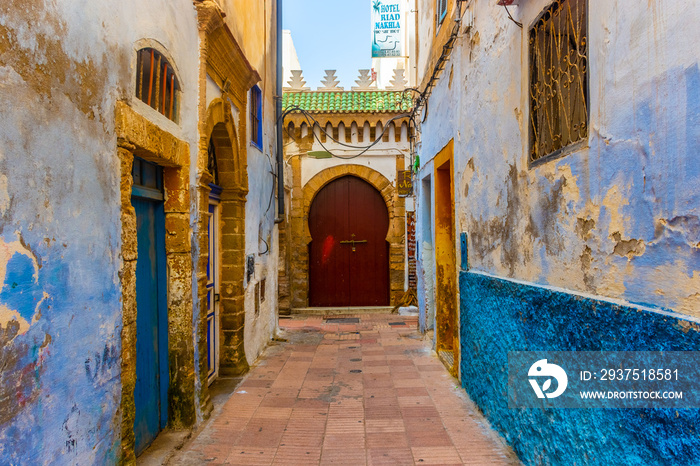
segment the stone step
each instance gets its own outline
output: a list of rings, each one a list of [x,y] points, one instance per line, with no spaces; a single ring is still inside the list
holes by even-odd
[[[323,316],[347,314],[391,314],[393,307],[391,306],[360,306],[358,307],[317,307],[295,308],[290,311],[294,315],[321,315]]]

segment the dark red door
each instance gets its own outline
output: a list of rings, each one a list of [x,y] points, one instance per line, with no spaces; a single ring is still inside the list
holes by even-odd
[[[312,203],[309,214],[309,225],[312,241],[309,246],[310,267],[309,306],[384,306],[389,304],[389,258],[386,237],[389,226],[389,218],[386,205],[380,193],[367,182],[352,176],[345,176],[329,183],[317,195]]]

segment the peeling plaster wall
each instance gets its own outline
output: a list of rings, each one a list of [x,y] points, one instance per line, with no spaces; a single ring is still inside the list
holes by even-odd
[[[121,299],[120,272],[121,263],[120,170],[114,126],[116,100],[128,100],[133,93],[134,42],[146,38],[157,40],[176,61],[183,91],[181,124],[169,126],[196,149],[197,30],[192,2],[156,0],[145,5],[135,0],[120,1],[118,9],[113,2],[18,2],[11,0],[0,5],[0,228],[0,366],[0,464],[110,464],[118,461],[120,438]],[[161,124],[150,112],[145,116]]]
[[[691,18],[700,17],[700,4],[677,0],[651,1],[646,8],[628,8],[621,2],[589,1],[590,127],[587,147],[530,169],[527,164],[529,103],[527,27],[549,2],[527,1],[510,10],[526,27],[523,31],[509,21],[502,8],[487,2],[475,2],[475,25],[468,34],[462,34],[430,100],[428,116],[422,126],[421,157],[430,158],[453,137],[455,141],[457,231],[469,233],[469,261],[473,268],[499,275],[670,309],[686,315],[700,316],[700,184],[700,97],[699,51],[694,45],[700,38],[700,32]]]
[[[595,453],[585,459],[591,464],[608,464],[615,459],[595,446],[599,438],[613,439],[625,448],[634,464],[656,464],[669,458],[679,458],[678,464],[697,464],[697,436],[693,432],[698,414],[657,412],[644,421],[616,411],[594,420],[587,413],[514,413],[501,410],[503,354],[513,350],[697,349],[697,336],[682,321],[700,317],[700,76],[699,28],[700,3],[650,0],[637,9],[621,1],[590,0],[588,24],[589,68],[589,136],[582,149],[530,168],[528,162],[529,74],[527,28],[551,1],[532,0],[510,8],[512,15],[526,26],[521,31],[493,1],[473,1],[475,25],[465,33],[463,27],[450,58],[430,98],[421,129],[419,184],[433,173],[432,158],[454,138],[456,232],[467,232],[469,268],[497,277],[480,281],[477,274],[461,272],[460,299],[463,384],[491,421],[513,445],[527,464],[571,464],[584,458],[586,448]],[[555,339],[567,325],[581,333],[563,343]],[[418,219],[418,241],[429,236],[424,220]],[[421,37],[434,37],[430,22],[420,25]],[[652,309],[670,310],[675,314],[663,320]],[[428,291],[425,279],[420,290],[422,304]],[[542,339],[522,341],[534,332]],[[612,344],[618,336],[631,343]],[[559,287],[554,297],[545,287]],[[610,305],[605,299],[614,299],[623,305]],[[578,293],[600,298],[579,299]],[[535,317],[521,319],[519,311]],[[480,379],[469,374],[491,374]],[[633,316],[633,325],[623,318]]]
[[[257,7],[266,13],[266,23],[261,29],[249,28],[257,32],[258,38],[264,39],[265,48],[264,53],[256,51],[249,55],[251,61],[261,75],[262,81],[259,85],[263,92],[263,126],[262,151],[250,144],[248,151],[248,166],[249,188],[246,206],[246,254],[255,254],[255,273],[250,282],[246,284],[246,313],[245,344],[246,355],[249,363],[254,362],[277,331],[277,292],[278,228],[275,224],[276,210],[275,184],[276,160],[275,104],[274,99],[276,74],[275,63],[276,57],[275,16],[272,6],[273,2],[266,0],[263,6]],[[264,301],[256,293],[263,278],[266,282]],[[257,65],[254,60],[258,57],[265,60],[263,65]],[[255,299],[259,300],[257,314]]]

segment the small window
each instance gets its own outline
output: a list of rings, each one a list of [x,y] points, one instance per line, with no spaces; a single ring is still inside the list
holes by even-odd
[[[132,190],[132,196],[147,198],[155,200],[163,200],[163,172],[162,167],[142,159],[138,157],[134,157],[132,169],[132,177],[133,181]]]
[[[251,89],[250,110],[251,137],[251,141],[257,148],[262,148],[262,102],[261,89],[256,85]]]
[[[530,163],[559,155],[566,147],[587,139],[588,135],[588,125],[587,12],[587,0],[556,0],[545,10],[529,31],[530,76]]]
[[[139,51],[137,57],[136,96],[144,102],[171,120],[177,122],[179,109],[179,85],[172,66],[168,62],[157,50],[150,48],[144,48]]]
[[[437,14],[436,16],[437,20],[437,24],[440,25],[444,19],[446,15],[447,11],[447,0],[436,0],[437,4]]]

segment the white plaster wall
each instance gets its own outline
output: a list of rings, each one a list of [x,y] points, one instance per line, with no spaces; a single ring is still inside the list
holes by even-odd
[[[411,87],[410,83],[413,78],[408,58],[400,57],[387,57],[383,58],[372,58],[372,67],[377,74],[376,84],[378,89],[382,90],[390,88],[393,84],[390,82],[394,80],[395,70],[400,69],[405,69],[404,76],[406,83],[406,87]]]
[[[699,111],[697,93],[700,31],[694,21],[700,16],[700,3],[676,0],[652,1],[643,8],[630,8],[626,2],[595,0],[589,1],[589,135],[586,148],[530,169],[527,164],[529,99],[527,28],[550,2],[535,0],[510,8],[514,16],[526,29],[519,29],[494,2],[475,2],[475,25],[469,35],[461,35],[430,100],[428,116],[422,127],[422,142],[419,151],[424,161],[434,156],[453,137],[455,141],[455,165],[456,231],[469,233],[469,259],[473,268],[497,275],[673,309],[684,314],[700,316],[700,275],[696,249],[700,241],[696,227],[700,207],[697,124]],[[422,37],[433,35],[432,18],[421,26]],[[591,222],[591,229],[582,230],[582,222]],[[431,171],[423,167],[419,178]]]
[[[273,173],[275,165],[273,145],[275,136],[274,129],[274,117],[270,111],[264,118],[263,141],[263,152],[250,143],[248,150],[248,174],[249,190],[246,203],[246,255],[253,255],[255,259],[255,271],[250,281],[245,282],[245,307],[246,311],[244,345],[248,362],[252,364],[265,348],[276,331],[277,321],[277,287],[278,229],[274,222],[276,214],[276,199],[273,190],[275,185]],[[266,279],[266,294],[265,301],[260,303],[259,312],[255,313],[256,299],[260,299],[255,294],[256,286],[263,278]]]
[[[415,63],[417,74],[417,83],[420,83],[426,73],[426,67],[428,62],[431,45],[435,35],[435,10],[436,0],[416,0],[418,20],[417,47],[417,55]]]
[[[362,156],[348,160],[334,157],[326,159],[317,159],[306,157],[302,157],[302,187],[317,174],[326,169],[331,167],[348,164],[352,164],[365,166],[377,171],[387,178],[393,184],[395,184],[396,178],[396,155],[391,155],[377,154],[379,155]]]
[[[220,99],[222,96],[222,91],[213,79],[207,74],[206,79],[206,108],[209,108],[210,104],[216,99]],[[238,123],[236,123],[236,128],[238,128]]]
[[[358,154],[363,149],[352,149],[341,145],[329,139],[323,144],[315,140],[311,151],[328,151],[339,156],[325,159],[318,159],[306,157],[299,149],[297,144],[293,142],[286,148],[287,160],[296,156],[302,156],[301,177],[301,185],[303,186],[316,175],[327,168],[345,164],[354,164],[368,167],[382,174],[393,184],[395,184],[397,175],[396,162],[396,157],[402,155],[409,157],[408,141],[405,137],[399,143],[393,140],[393,130],[389,142],[380,141],[363,155],[349,159],[344,159],[339,157],[352,157]],[[351,144],[362,147],[366,146],[368,142],[354,142]],[[399,126],[395,131],[401,131]],[[350,127],[345,130],[350,132]]]
[[[255,271],[251,280],[244,283],[245,291],[245,321],[244,344],[247,360],[252,364],[267,346],[277,330],[278,228],[274,221],[277,215],[277,203],[275,195],[276,151],[275,108],[274,103],[275,83],[275,18],[271,15],[264,23],[265,31],[256,31],[267,39],[264,57],[259,60],[265,64],[258,71],[261,76],[260,86],[263,97],[263,113],[262,117],[263,131],[261,147],[256,147],[251,141],[250,126],[250,113],[246,115],[249,130],[245,140],[248,146],[247,157],[248,184],[249,188],[246,203],[245,238],[246,254],[255,256]],[[262,279],[266,279],[266,292],[264,302],[256,294],[256,286]],[[260,300],[258,313],[255,312],[256,300]],[[272,15],[273,10],[266,7],[265,12]],[[248,108],[250,108],[250,92],[248,98]]]

